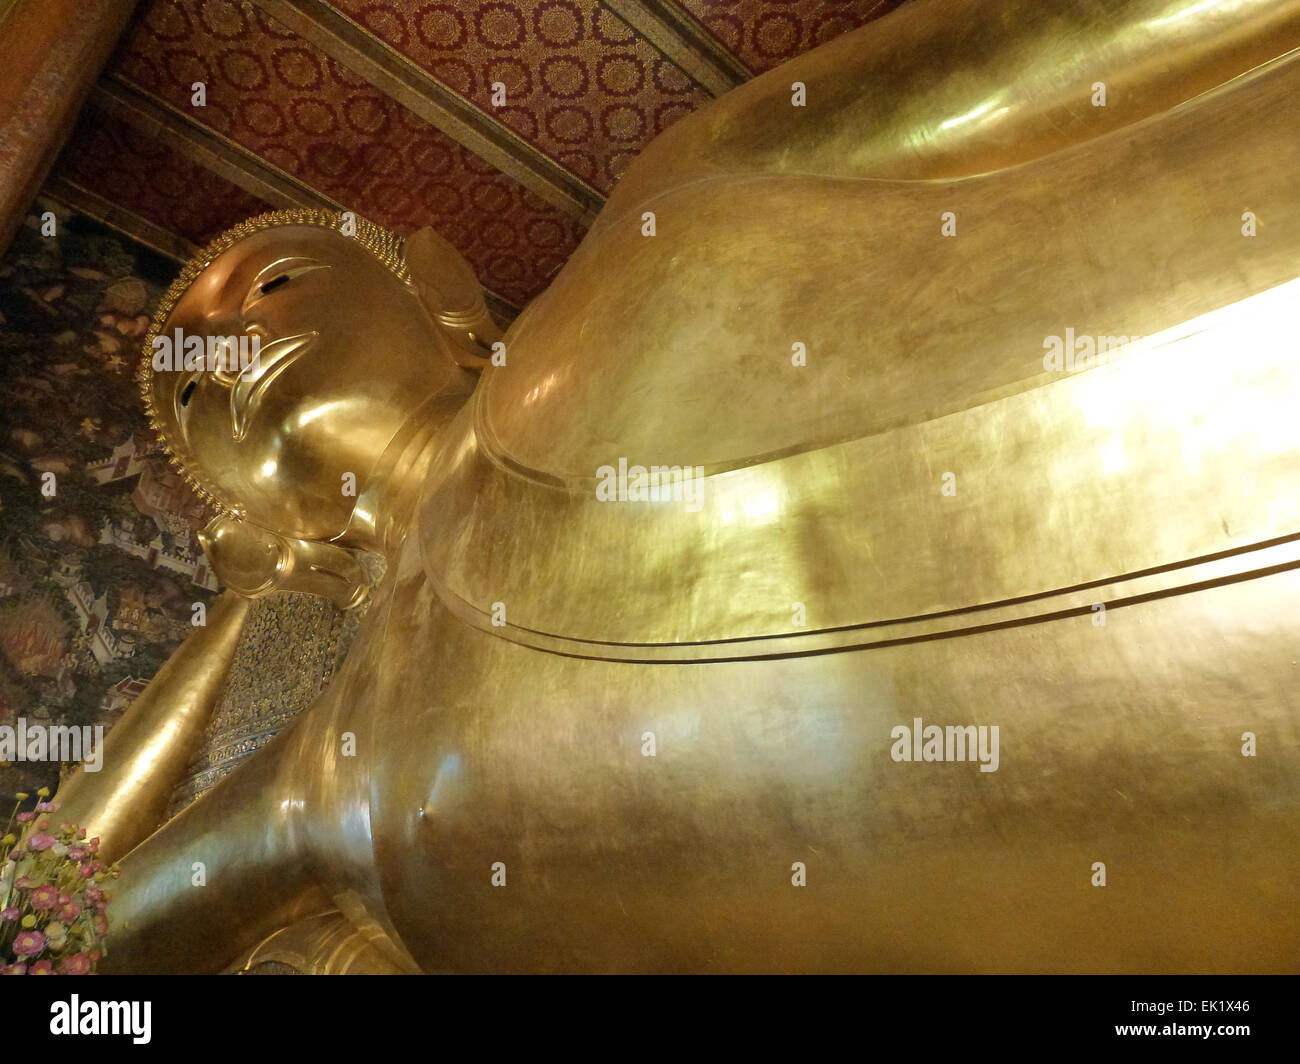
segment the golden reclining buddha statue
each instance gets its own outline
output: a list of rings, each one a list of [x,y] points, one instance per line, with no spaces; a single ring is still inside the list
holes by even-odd
[[[185,269],[155,318],[155,335],[258,336],[261,361],[237,372],[143,369],[146,403],[174,458],[219,512],[206,543],[231,592],[113,731],[101,773],[75,775],[61,791],[67,818],[90,824],[123,859],[106,971],[222,971],[275,951],[320,971],[1124,971],[1295,970],[1300,932],[1300,738],[1297,604],[1300,600],[1300,0],[962,0],[913,4],[769,72],[678,122],[643,151],[555,281],[499,336],[464,260],[428,230],[401,241],[366,223],[312,211],[262,216],[222,237]],[[207,717],[250,594],[304,589],[370,608],[333,685],[288,729],[182,814],[162,825],[162,807]],[[357,552],[382,554],[385,575],[367,591]]]

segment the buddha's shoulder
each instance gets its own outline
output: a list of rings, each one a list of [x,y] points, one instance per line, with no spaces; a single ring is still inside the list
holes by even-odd
[[[1123,346],[1107,364],[1058,373],[1050,382],[848,440],[713,468],[684,457],[624,453],[613,443],[585,475],[549,473],[520,463],[477,425],[472,408],[458,420],[426,485],[418,516],[419,565],[433,589],[462,620],[491,633],[572,655],[633,660],[708,660],[808,652],[895,642],[1090,611],[1097,604],[1222,580],[1225,574],[1296,563],[1294,537],[1300,474],[1290,457],[1300,446],[1300,422],[1294,416],[1300,368],[1278,342],[1298,297],[1295,281]]]
[[[718,176],[667,189],[601,220],[545,293],[529,306],[506,337],[506,363],[485,374],[478,401],[481,431],[521,466],[559,477],[586,476],[621,455],[634,462],[728,467],[846,441],[948,414],[993,397],[1044,385],[1044,346],[1068,330],[1104,338],[1148,336],[1292,278],[1296,249],[1288,240],[1243,241],[1237,225],[1244,186],[1259,218],[1267,208],[1279,237],[1298,213],[1287,174],[1300,163],[1300,137],[1278,138],[1279,124],[1300,134],[1291,93],[1300,82],[1300,63],[1273,76],[1118,133],[1006,170],[956,181],[853,180],[812,175]]]
[[[1295,297],[1298,209],[1288,175],[1300,166],[1300,137],[1278,138],[1278,122],[1299,133],[1290,82],[1279,75],[1232,96],[1178,109],[1138,133],[1124,131],[1013,169],[955,182],[887,182],[787,176],[719,179],[676,188],[600,225],[506,337],[506,365],[488,369],[429,490],[420,533],[424,565],[449,599],[480,620],[504,602],[510,629],[619,647],[788,638],[801,625],[826,632],[975,609],[1097,583],[1246,546],[1291,531],[1286,514],[1241,493],[1243,472],[1300,498],[1299,475],[1279,463],[1300,430],[1287,407],[1298,370],[1277,344]],[[1242,187],[1278,236],[1267,243],[1240,236]]]

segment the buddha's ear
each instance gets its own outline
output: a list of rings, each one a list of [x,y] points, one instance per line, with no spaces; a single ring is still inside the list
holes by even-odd
[[[345,610],[364,601],[370,586],[367,574],[352,551],[324,542],[293,539],[234,517],[217,516],[197,535],[213,571],[226,587],[245,597],[255,598],[277,591],[303,592],[323,596]]]
[[[489,364],[493,343],[501,339],[502,333],[487,311],[482,287],[469,264],[459,251],[431,228],[425,227],[405,239],[404,254],[412,282],[421,301],[432,317],[445,331],[456,349],[458,365],[478,370]]]

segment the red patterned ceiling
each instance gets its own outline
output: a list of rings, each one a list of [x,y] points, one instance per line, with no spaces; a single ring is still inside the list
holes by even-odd
[[[903,0],[677,0],[679,6],[691,14],[728,50],[757,75],[842,34],[899,7]]]
[[[533,296],[574,249],[581,235],[577,225],[309,44],[260,12],[219,0],[154,0],[121,54],[118,69],[127,79],[333,199],[403,234],[430,224],[466,254],[486,286],[520,306]],[[206,106],[191,105],[191,85],[200,81],[206,85]]]
[[[85,117],[72,138],[76,150],[66,153],[62,175],[97,192],[114,204],[142,216],[198,245],[250,216],[270,209],[268,205],[111,116],[97,114]]]
[[[514,0],[459,0],[455,3],[430,3],[419,0],[336,0],[335,7],[604,194],[609,193],[628,162],[654,135],[710,97],[596,0]],[[506,106],[494,107],[491,100],[493,82],[506,86]]]

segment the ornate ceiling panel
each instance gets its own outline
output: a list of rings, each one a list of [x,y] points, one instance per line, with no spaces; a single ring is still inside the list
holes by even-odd
[[[62,176],[118,206],[143,217],[192,243],[199,244],[250,216],[268,210],[270,206],[152,138],[142,134],[112,116],[97,114],[84,119],[74,134],[62,168]]]
[[[904,0],[677,0],[678,4],[698,20],[728,50],[756,74],[764,72],[794,57],[887,13],[900,5]]]
[[[581,235],[577,225],[296,35],[257,10],[221,0],[158,0],[149,6],[119,59],[119,75],[332,199],[402,233],[430,224],[465,253],[485,285],[519,307],[535,294],[572,251]],[[194,82],[206,85],[206,105],[196,108],[191,101]]]
[[[609,193],[629,160],[658,132],[710,98],[597,0],[459,0],[455,3],[431,3],[420,0],[336,0],[335,5],[359,24],[604,194]],[[505,105],[493,106],[494,83],[505,87]]]

